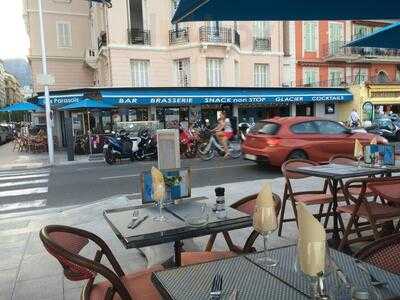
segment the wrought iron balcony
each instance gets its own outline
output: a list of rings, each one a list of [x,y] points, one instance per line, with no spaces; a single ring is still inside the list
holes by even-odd
[[[232,30],[231,28],[221,27],[213,27],[204,26],[200,27],[199,32],[200,42],[221,43],[232,43]]]
[[[132,45],[151,45],[151,39],[150,32],[149,30],[145,30],[139,29],[132,28],[128,29],[128,43]]]
[[[343,88],[348,87],[352,85],[357,85],[365,83],[378,84],[395,83],[399,84],[400,80],[393,78],[386,77],[386,78],[382,77],[378,75],[373,76],[369,76],[364,74],[355,74],[351,76],[346,76],[341,78],[337,78],[329,80],[315,82],[311,83],[297,82],[296,86],[299,87],[339,87]]]
[[[400,49],[386,49],[382,48],[360,47],[344,47],[348,43],[344,41],[335,41],[322,46],[322,57],[327,61],[345,61],[350,59],[357,62],[372,61],[393,61],[400,62]]]
[[[189,28],[184,28],[182,29],[174,30],[170,30],[169,33],[169,44],[172,45],[177,44],[181,44],[188,43],[189,41]]]
[[[99,51],[102,47],[107,45],[107,36],[105,32],[102,32],[98,38],[98,49]]]
[[[240,48],[240,35],[237,30],[234,30],[234,44],[238,47]]]
[[[265,37],[267,38],[254,38],[253,41],[253,50],[256,51],[271,51],[271,38],[269,37]]]

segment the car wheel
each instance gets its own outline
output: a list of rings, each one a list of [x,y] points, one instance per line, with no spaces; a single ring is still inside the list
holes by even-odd
[[[300,150],[296,150],[292,152],[291,152],[288,157],[287,160],[296,159],[308,159],[308,157],[306,153],[304,152],[306,151]]]

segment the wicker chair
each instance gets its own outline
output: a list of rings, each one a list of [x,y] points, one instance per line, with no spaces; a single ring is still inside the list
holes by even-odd
[[[81,293],[81,299],[89,299],[93,300],[104,299],[122,299],[126,300],[137,299],[162,299],[158,292],[153,286],[151,282],[151,276],[152,272],[163,269],[160,266],[130,274],[125,274],[110,249],[103,240],[94,234],[81,229],[66,226],[56,225],[50,225],[43,228],[39,234],[42,242],[47,251],[59,261],[64,270],[64,276],[71,281],[77,281],[88,280]],[[90,242],[94,242],[98,249],[93,259],[82,256],[78,253]],[[111,264],[112,269],[102,264],[101,261],[103,254]],[[94,284],[94,280],[98,273],[107,280]]]
[[[282,211],[280,217],[278,236],[281,236],[284,223],[289,222],[297,221],[297,216],[296,203],[300,202],[306,205],[319,205],[319,213],[314,216],[321,222],[322,217],[325,217],[325,226],[326,228],[330,216],[333,215],[331,208],[333,199],[329,189],[328,190],[329,185],[327,179],[324,183],[322,190],[311,190],[295,192],[292,185],[292,182],[298,179],[302,179],[310,177],[310,176],[287,171],[287,168],[292,167],[307,167],[320,165],[317,163],[309,160],[299,159],[294,159],[285,162],[282,166],[281,169],[286,181],[284,191],[282,207]],[[289,199],[291,202],[295,217],[296,218],[289,218],[285,219],[285,211],[286,203]],[[324,209],[325,205],[329,206],[324,214]]]
[[[240,247],[234,244],[228,232],[223,232],[223,235],[226,242],[230,251],[212,251],[212,250],[217,234],[212,234],[207,244],[206,250],[202,252],[183,252],[181,255],[181,265],[188,265],[198,263],[207,262],[223,258],[234,256],[238,254],[254,252],[255,250],[253,245],[259,234],[256,230],[252,230],[243,247]],[[231,207],[240,211],[248,214],[253,216],[255,205],[256,199],[259,194],[254,194],[243,198],[231,205]],[[273,194],[274,201],[276,206],[276,213],[278,217],[281,206],[281,201],[279,195]]]
[[[378,267],[393,273],[400,275],[400,260],[398,256],[400,252],[400,233],[396,233],[373,242],[364,247],[358,251],[355,255],[355,257]]]
[[[345,245],[368,240],[378,240],[384,236],[385,232],[379,232],[378,229],[386,224],[390,221],[392,222],[400,217],[400,177],[387,177],[383,178],[358,178],[347,181],[343,189],[345,194],[354,204],[342,206],[338,206],[338,212],[343,213],[350,214],[350,218],[339,247],[340,251]],[[363,226],[358,225],[357,231],[368,231],[372,230],[373,235],[361,237],[349,240],[349,235],[355,232],[352,229],[353,224],[360,218],[367,220],[367,225]],[[380,199],[382,203],[375,201],[368,201],[366,194],[367,186]],[[361,191],[357,196],[350,193],[352,186],[361,186]]]

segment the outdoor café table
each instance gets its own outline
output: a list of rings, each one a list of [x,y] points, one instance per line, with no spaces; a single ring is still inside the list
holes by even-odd
[[[110,226],[123,245],[128,249],[146,247],[165,243],[174,242],[175,262],[177,266],[181,265],[182,240],[190,238],[204,236],[216,233],[244,228],[252,226],[252,219],[249,215],[229,207],[226,208],[227,216],[225,219],[218,219],[210,207],[209,210],[209,220],[206,225],[199,227],[188,226],[185,221],[185,217],[189,215],[193,215],[193,209],[199,209],[198,205],[202,204],[192,199],[189,201],[184,201],[179,204],[168,206],[164,211],[167,222],[159,222],[152,219],[157,215],[159,210],[151,204],[112,209],[104,211],[103,215]],[[126,228],[132,219],[132,214],[135,209],[139,210],[139,215],[148,215],[149,217],[135,229]],[[198,198],[204,200],[208,198],[202,197]]]
[[[377,175],[384,175],[388,173],[388,169],[383,167],[368,167],[363,165],[359,167],[355,165],[327,164],[326,165],[322,165],[302,167],[287,167],[288,171],[321,178],[327,179],[330,183],[333,202],[332,208],[334,213],[333,218],[333,227],[332,238],[330,241],[330,246],[334,248],[338,248],[340,243],[340,238],[339,234],[337,206],[338,206],[338,195],[339,185],[342,190],[344,186],[343,179],[359,177],[365,177]]]
[[[307,277],[295,270],[296,258],[296,246],[289,246],[269,251],[269,255],[278,260],[278,265],[274,267],[265,267],[256,259],[264,253],[256,253],[204,263],[166,270],[153,273],[152,278],[153,283],[164,299],[182,300],[193,299],[210,299],[210,291],[213,278],[215,274],[221,274],[223,279],[221,300],[230,299],[231,292],[237,290],[237,300],[272,299],[305,299],[311,297],[310,286]],[[370,288],[370,279],[368,275],[356,267],[354,258],[330,248],[330,257],[344,273],[348,281],[353,288]],[[373,289],[382,296],[382,299],[389,298],[400,294],[400,276],[391,273],[375,267],[366,263],[362,264],[378,279],[388,284],[381,287]],[[351,289],[346,289],[338,277],[335,271],[327,268],[325,283],[326,290],[331,299],[351,299]]]

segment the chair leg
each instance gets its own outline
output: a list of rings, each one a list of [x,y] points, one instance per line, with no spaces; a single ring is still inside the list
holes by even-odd
[[[349,234],[350,234],[352,226],[354,222],[355,217],[353,214],[350,219],[346,229],[343,235],[343,237],[340,243],[338,250],[341,251],[343,249],[347,242]]]
[[[279,223],[278,236],[281,236],[283,227],[284,219],[285,209],[287,200],[286,189],[285,187],[285,191],[283,197],[282,205],[281,210]]]
[[[332,204],[333,206],[332,202],[330,203],[329,204],[327,210],[327,211],[324,222],[324,228],[327,228],[330,215],[330,213],[332,209]]]
[[[213,234],[211,234],[208,243],[207,241],[207,245],[205,251],[210,252],[212,250],[215,240],[217,236],[216,232],[215,234],[214,232]]]
[[[320,223],[322,216],[323,212],[324,204],[320,204],[319,211],[317,217],[317,219]]]

